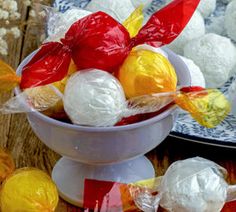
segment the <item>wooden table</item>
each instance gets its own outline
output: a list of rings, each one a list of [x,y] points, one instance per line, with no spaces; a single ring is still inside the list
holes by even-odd
[[[35,135],[27,122],[25,114],[18,115],[0,115],[0,143],[1,147],[7,148],[13,156],[17,167],[35,167],[44,170],[50,174],[53,167],[60,156],[45,146]],[[163,175],[170,164],[177,160],[196,156],[200,156],[215,161],[227,169],[229,173],[228,179],[231,184],[236,184],[236,150],[225,149],[217,147],[198,144],[176,139],[169,136],[164,142],[146,156],[152,161],[158,176]],[[39,41],[43,26],[35,23],[29,18],[29,10],[25,8],[19,0],[19,6],[22,16],[20,22],[14,23],[20,26],[24,33],[19,39],[15,40],[9,37],[9,55],[5,57],[0,56],[4,60],[11,65],[16,68],[20,62],[30,53],[39,46],[40,42]],[[81,210],[68,204],[62,200],[60,200],[57,211],[63,212],[68,211],[81,211]],[[11,92],[0,96],[0,103],[3,103],[13,95]],[[50,4],[50,0],[44,0],[44,3]]]

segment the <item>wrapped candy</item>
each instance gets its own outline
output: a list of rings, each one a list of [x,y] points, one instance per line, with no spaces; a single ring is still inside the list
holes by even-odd
[[[7,152],[0,148],[0,183],[2,183],[5,178],[11,174],[14,170],[15,169],[15,165],[13,159],[10,154],[7,153]]]
[[[32,211],[36,212],[49,211],[55,211],[57,205],[59,200],[57,189],[55,185],[49,176],[44,172],[40,170],[32,168],[24,168],[18,170],[6,179],[2,186],[1,194],[0,198],[1,206],[1,212],[18,211]]]
[[[157,211],[160,205],[166,212],[226,212],[228,208],[230,212],[235,210],[236,186],[230,185],[226,182],[227,171],[222,167],[215,163],[206,159],[200,157],[196,157],[174,162],[167,170],[164,176],[152,179],[147,179],[143,181],[129,184],[124,184],[116,182],[108,182],[89,179],[85,179],[84,196],[84,207],[88,209],[94,209],[108,211],[121,211],[125,212],[132,211],[139,211],[150,212]]]
[[[102,12],[98,12],[85,17],[79,20],[72,25],[66,34],[64,39],[61,39],[61,43],[55,42],[45,43],[32,59],[23,69],[21,83],[20,85],[22,89],[49,84],[62,79],[66,76],[69,64],[72,57],[78,69],[95,68],[111,72],[115,71],[121,64],[128,55],[133,47],[145,43],[157,47],[169,43],[174,40],[185,27],[195,10],[200,0],[175,0],[164,8],[153,14],[145,26],[142,27],[134,38],[131,38],[127,30],[123,26],[108,15]]]
[[[93,69],[95,70],[87,70],[78,72],[71,77],[68,82],[66,86],[64,100],[64,107],[66,112],[71,119],[73,123],[82,125],[101,126],[112,126],[118,122],[120,118],[120,114],[123,112],[126,107],[126,101],[123,89],[117,79],[110,74],[106,72],[99,70]]]
[[[205,212],[220,212],[224,205],[226,201],[231,201],[235,196],[235,186],[229,186],[225,180],[227,172],[226,170],[213,162],[199,157],[174,162],[168,169],[165,174],[162,178],[160,184],[156,186],[158,193],[156,196],[156,199],[160,199],[160,206],[168,211],[177,212],[196,212],[200,211]],[[136,197],[137,204],[140,208],[147,207],[148,201],[143,202],[142,199]],[[148,205],[150,208],[155,206],[153,205]],[[139,194],[142,195],[142,190]]]
[[[133,49],[119,69],[118,77],[124,89],[127,98],[150,94],[154,93],[171,92],[176,91],[177,83],[177,78],[174,67],[172,65],[163,55],[147,50],[139,50]]]

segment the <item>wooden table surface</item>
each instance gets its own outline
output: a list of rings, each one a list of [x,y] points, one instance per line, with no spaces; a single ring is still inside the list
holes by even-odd
[[[50,174],[53,167],[60,156],[45,146],[35,135],[27,122],[25,114],[18,115],[0,115],[0,143],[1,147],[7,148],[13,156],[17,167],[35,167],[44,170]],[[188,141],[180,140],[170,137],[168,137],[164,142],[151,152],[147,154],[148,157],[152,162],[155,168],[157,176],[163,175],[170,164],[177,160],[196,156],[200,156],[215,161],[227,169],[229,173],[229,178],[228,176],[229,183],[236,184],[236,150],[227,149],[223,148],[193,143]],[[22,15],[21,20],[15,23],[11,23],[9,26],[16,24],[21,27],[23,34],[19,39],[15,40],[9,36],[9,54],[5,57],[0,56],[0,58],[16,68],[25,57],[40,45],[39,39],[42,32],[43,26],[33,21],[29,17],[29,9],[26,9],[19,0],[19,8]],[[68,204],[61,199],[57,209],[59,212],[70,211],[83,211],[69,204]],[[12,96],[12,92],[6,94],[0,95],[0,104],[4,102]],[[44,0],[44,4],[50,4],[50,0]]]

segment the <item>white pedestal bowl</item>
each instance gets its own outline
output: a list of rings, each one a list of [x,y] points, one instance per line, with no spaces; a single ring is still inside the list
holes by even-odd
[[[151,163],[144,155],[162,142],[166,138],[173,126],[175,117],[176,107],[174,106],[155,117],[138,123],[125,126],[113,127],[87,127],[74,125],[58,121],[48,117],[38,112],[27,113],[28,120],[33,130],[40,140],[53,150],[63,156],[57,163],[54,168],[51,176],[57,185],[61,197],[71,203],[78,206],[82,206],[83,202],[84,179],[92,179],[128,183],[154,177],[155,172]],[[190,85],[190,76],[187,68],[180,58],[168,49],[164,49],[168,54],[169,59],[175,68],[178,78],[178,84],[182,86]],[[17,73],[20,74],[24,65],[30,60],[35,53],[31,53],[20,65],[17,70]],[[16,88],[16,95],[21,91]]]

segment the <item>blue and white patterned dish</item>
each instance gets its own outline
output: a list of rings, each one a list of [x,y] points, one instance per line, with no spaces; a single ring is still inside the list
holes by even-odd
[[[170,135],[176,137],[187,140],[206,144],[227,147],[232,148],[236,148],[236,117],[230,115],[226,118],[222,124],[213,129],[208,129],[203,127],[198,124],[187,114],[180,114],[174,127]],[[64,12],[72,7],[77,7],[84,8],[92,0],[55,0],[53,6],[59,10],[60,12]],[[164,4],[164,0],[153,0],[153,1],[149,8],[146,9],[145,14],[146,16],[150,16],[154,12],[160,8],[160,6]],[[217,0],[217,8],[212,16],[219,16],[223,14],[226,6],[221,0]],[[227,96],[229,86],[235,80],[236,80],[236,76],[231,78],[221,89]],[[211,17],[205,20],[207,25],[211,23]]]

